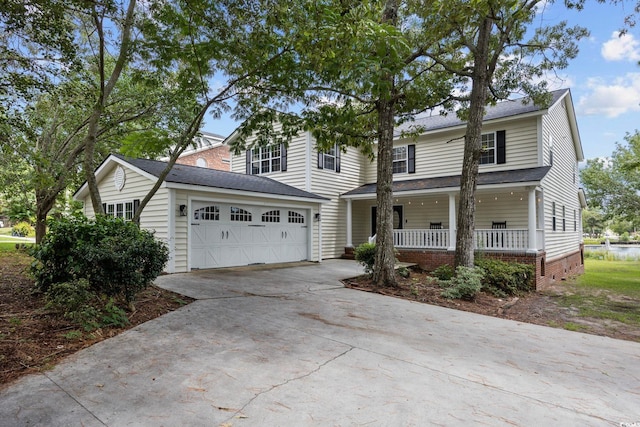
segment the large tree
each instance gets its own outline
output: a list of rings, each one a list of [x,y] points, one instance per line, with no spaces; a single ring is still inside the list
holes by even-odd
[[[514,92],[523,92],[530,97],[530,101],[545,106],[549,100],[544,74],[549,71],[564,68],[577,53],[577,41],[588,34],[584,27],[569,27],[565,21],[555,25],[531,28],[538,8],[550,2],[542,0],[484,0],[480,1],[456,0],[438,0],[425,2],[429,6],[423,10],[424,16],[440,34],[448,34],[440,42],[440,48],[429,52],[431,58],[450,72],[464,80],[457,97],[465,107],[458,112],[467,122],[464,140],[464,152],[457,222],[455,265],[472,267],[474,263],[475,196],[480,158],[483,149],[481,139],[482,127],[486,105],[508,97]]]
[[[265,22],[271,28],[264,28],[271,36],[260,41],[264,52],[280,54],[272,67],[265,70],[253,84],[255,89],[240,99],[240,113],[244,112],[246,120],[240,130],[241,137],[235,140],[235,150],[246,149],[246,137],[252,134],[257,145],[283,141],[301,129],[309,130],[314,135],[319,151],[327,151],[337,143],[342,148],[355,147],[377,160],[377,192],[376,251],[373,279],[378,286],[393,286],[396,282],[394,266],[392,169],[394,133],[397,124],[411,119],[418,113],[449,103],[455,79],[425,54],[440,38],[417,13],[421,5],[401,0],[373,1],[328,0],[323,2],[303,1],[285,8],[271,10]],[[274,121],[282,125],[279,136],[273,129]]]
[[[640,134],[637,130],[634,134],[627,133],[625,137],[625,143],[618,143],[610,159],[588,159],[586,165],[580,172],[581,182],[583,183],[589,206],[595,209],[602,209],[609,219],[620,218],[631,222],[636,225],[640,225],[640,169]]]

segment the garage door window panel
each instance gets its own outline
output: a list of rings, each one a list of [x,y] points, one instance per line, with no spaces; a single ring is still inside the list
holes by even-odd
[[[236,207],[231,207],[230,210],[231,215],[230,217],[231,221],[240,222],[251,222],[252,220],[252,213],[244,209]]]
[[[280,210],[274,210],[266,212],[262,215],[262,222],[265,223],[279,223],[280,221]]]
[[[196,209],[194,212],[194,220],[215,221],[220,221],[220,207],[213,205]]]
[[[289,211],[288,214],[288,222],[291,223],[300,224],[304,224],[304,215],[301,214],[294,211]]]

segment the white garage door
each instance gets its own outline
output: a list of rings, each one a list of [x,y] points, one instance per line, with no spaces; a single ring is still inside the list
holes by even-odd
[[[277,207],[269,207],[238,204],[227,204],[211,202],[194,202],[191,214],[191,268],[211,268],[308,260],[308,219],[306,210]]]

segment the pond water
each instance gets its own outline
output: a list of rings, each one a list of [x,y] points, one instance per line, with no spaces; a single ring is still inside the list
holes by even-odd
[[[640,245],[618,245],[610,244],[609,252],[619,255],[624,256],[640,256]],[[585,245],[585,251],[603,251],[607,250],[605,245]]]

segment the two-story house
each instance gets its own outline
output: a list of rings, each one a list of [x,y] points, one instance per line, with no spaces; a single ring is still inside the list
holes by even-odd
[[[375,236],[376,164],[351,147],[344,152],[337,148],[319,154],[312,134],[305,132],[293,139],[288,147],[280,145],[251,149],[230,159],[230,173],[189,166],[176,165],[156,196],[142,214],[141,226],[153,229],[168,242],[172,256],[167,271],[188,271],[192,269],[302,260],[318,261],[342,256],[355,246]],[[583,155],[570,91],[553,91],[551,105],[545,109],[520,100],[502,102],[487,109],[483,130],[483,151],[478,182],[475,237],[477,250],[489,256],[535,264],[537,287],[583,271],[581,236],[581,211],[585,204],[584,196],[578,185],[577,166]],[[422,132],[417,139],[402,138],[400,128],[394,143],[394,243],[402,259],[431,268],[453,260],[456,220],[465,123],[451,115],[423,118],[404,126],[421,126]],[[107,213],[126,218],[159,174],[164,162],[110,156],[96,171]],[[85,215],[93,215],[86,185],[76,192],[76,198],[85,201]]]

